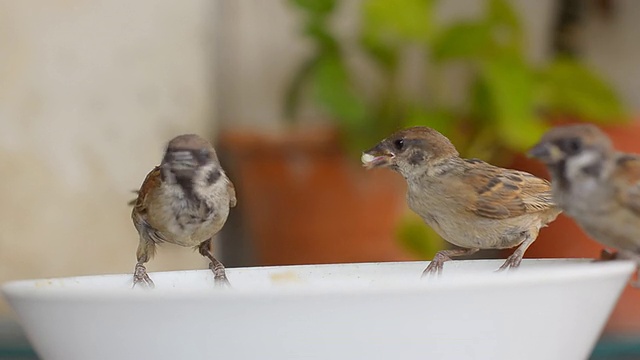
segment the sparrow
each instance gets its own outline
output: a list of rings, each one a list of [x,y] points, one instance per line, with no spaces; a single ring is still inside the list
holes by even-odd
[[[606,247],[619,251],[618,257],[638,260],[640,255],[640,155],[617,152],[608,137],[596,126],[589,124],[579,124],[553,128],[543,135],[540,141],[527,154],[545,164],[551,176],[553,197],[558,206],[582,228],[587,235]],[[617,256],[608,255],[609,259]],[[609,250],[605,249],[603,255]]]
[[[519,246],[498,270],[519,267],[525,252],[537,237],[539,230],[557,217],[561,210],[553,202],[549,182],[525,172],[497,167],[478,159],[462,159],[450,140],[435,130],[427,127],[412,127],[396,132],[362,154],[363,165],[368,169],[386,167],[401,174],[408,184],[407,201],[409,208],[416,213],[445,240],[460,248],[438,251],[422,275],[442,272],[444,262],[451,260],[452,256],[470,255],[481,249],[504,249]]]
[[[133,277],[133,286],[139,283],[153,288],[154,284],[147,273],[144,265],[155,254],[156,244],[169,243],[187,247],[195,247],[201,255],[209,259],[216,285],[229,285],[223,264],[214,257],[212,251],[212,237],[220,231],[227,219],[230,208],[236,205],[235,188],[220,165],[215,151],[209,142],[194,134],[176,136],[169,142],[160,165],[155,167],[145,178],[138,192],[131,215],[135,227],[139,235],[139,244],[136,255],[137,261]]]

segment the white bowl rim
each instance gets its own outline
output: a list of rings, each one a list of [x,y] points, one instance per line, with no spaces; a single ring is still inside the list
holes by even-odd
[[[375,286],[355,286],[335,280],[337,286],[292,286],[249,289],[245,288],[217,288],[213,286],[209,288],[164,288],[146,289],[116,288],[110,287],[103,289],[95,287],[66,286],[56,286],[57,283],[84,281],[94,278],[113,277],[125,277],[129,279],[133,274],[115,274],[95,275],[10,281],[2,285],[1,290],[7,298],[85,299],[143,299],[156,298],[179,299],[243,298],[256,296],[267,297],[316,296],[322,294],[332,294],[349,295],[365,293],[396,293],[411,294],[462,288],[490,287],[495,288],[516,285],[546,284],[553,283],[559,284],[574,280],[582,280],[607,276],[626,276],[628,280],[637,266],[633,261],[621,260],[595,262],[591,259],[581,259],[577,258],[563,259],[552,259],[524,259],[522,264],[543,263],[544,268],[537,267],[533,268],[522,267],[517,269],[490,273],[478,272],[450,275],[418,281],[420,274],[416,274],[416,280],[410,279],[396,283],[386,283]],[[405,261],[401,262],[377,262],[270,266],[227,268],[227,273],[233,284],[233,274],[239,272],[256,271],[310,269],[316,271],[324,269],[364,266],[382,266],[391,267],[410,264],[425,266],[429,261]],[[187,275],[202,273],[210,274],[210,270],[181,270],[149,273],[153,277],[182,273]],[[462,265],[469,262],[488,262],[500,264],[505,260],[495,259],[475,259],[473,260],[456,260],[450,263]]]

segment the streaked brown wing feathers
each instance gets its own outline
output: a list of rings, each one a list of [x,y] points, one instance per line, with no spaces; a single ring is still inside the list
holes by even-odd
[[[524,172],[499,168],[486,163],[477,163],[465,172],[465,181],[473,186],[475,191],[475,197],[470,210],[480,216],[497,219],[502,219],[514,217],[529,213],[547,210],[554,206],[552,199],[550,184],[545,180]]]
[[[614,185],[618,202],[632,211],[640,215],[640,157],[626,154],[619,157],[616,162],[616,168],[612,177],[614,180]]]

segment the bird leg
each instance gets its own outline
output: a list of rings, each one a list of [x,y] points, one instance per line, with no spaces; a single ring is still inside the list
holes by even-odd
[[[149,260],[150,256],[155,251],[155,245],[152,241],[148,241],[141,239],[139,246],[137,250],[137,261],[134,272],[133,277],[133,288],[139,283],[145,287],[152,288],[156,287],[154,283],[150,278],[147,273],[144,264]]]
[[[450,256],[461,256],[470,255],[475,253],[480,250],[476,248],[470,249],[455,249],[443,250],[436,253],[433,259],[423,272],[421,278],[431,274],[436,274],[440,275],[442,273],[443,267],[444,262],[452,260]]]
[[[145,287],[154,288],[155,286],[154,282],[151,280],[146,271],[146,267],[142,263],[138,262],[135,267],[133,279],[133,286],[131,287],[135,287],[135,285],[139,283],[143,285]]]
[[[529,232],[527,232],[525,240],[521,244],[506,260],[500,267],[497,271],[502,271],[511,268],[515,268],[519,267],[522,260],[524,254],[530,245],[536,240],[537,234],[533,235]]]
[[[212,271],[214,275],[214,281],[217,286],[231,286],[226,276],[225,269],[224,265],[212,255],[211,248],[212,240],[211,238],[199,244],[198,248],[200,255],[207,257],[211,261],[209,267]]]

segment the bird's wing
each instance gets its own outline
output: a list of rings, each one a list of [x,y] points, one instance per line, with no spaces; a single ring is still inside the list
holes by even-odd
[[[159,166],[157,166],[148,173],[143,182],[140,188],[137,192],[138,196],[134,204],[134,209],[139,213],[146,213],[146,201],[147,197],[152,189],[159,187],[161,180],[161,171]]]
[[[551,187],[549,182],[525,172],[501,168],[482,162],[477,162],[468,167],[464,174],[464,181],[473,187],[469,210],[482,217],[497,219],[503,219],[515,217],[528,213],[545,211],[557,206],[552,201]]]
[[[161,177],[161,171],[159,166],[156,166],[152,171],[148,173],[140,188],[137,199],[135,200],[134,207],[132,211],[132,220],[141,237],[156,243],[166,241],[163,235],[149,224],[147,220],[147,199],[151,191],[160,187]]]
[[[227,190],[229,194],[230,201],[229,202],[229,206],[231,207],[235,207],[237,203],[236,194],[235,188],[233,184],[230,180],[227,180]]]
[[[617,201],[623,206],[640,215],[640,156],[627,154],[621,154],[616,160],[616,167],[612,175],[613,183]]]

